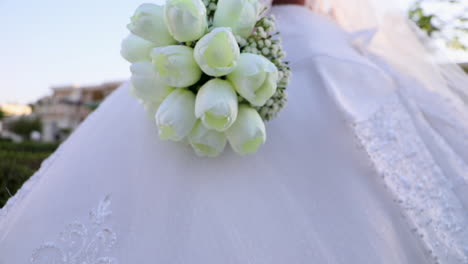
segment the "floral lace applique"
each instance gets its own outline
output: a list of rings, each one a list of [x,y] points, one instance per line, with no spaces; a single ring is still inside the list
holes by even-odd
[[[110,196],[106,196],[89,214],[89,222],[85,223],[75,222],[68,225],[55,242],[47,242],[35,250],[31,256],[30,262],[36,264],[36,263],[53,264],[117,264],[117,260],[106,255],[113,247],[116,242],[117,237],[114,231],[105,224],[107,219],[111,216],[112,212],[109,208],[111,203]]]

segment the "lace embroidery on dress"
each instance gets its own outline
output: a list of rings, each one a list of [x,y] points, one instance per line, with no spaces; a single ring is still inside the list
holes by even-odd
[[[42,263],[47,264],[53,263],[74,264],[117,264],[116,259],[104,255],[112,249],[117,239],[115,232],[110,228],[105,225],[107,219],[112,213],[109,208],[111,203],[111,197],[107,196],[89,213],[89,223],[85,223],[75,222],[68,225],[55,242],[48,242],[36,249],[31,256],[30,262],[36,264]]]
[[[367,121],[358,122],[353,125],[358,139],[368,154],[376,169],[389,189],[395,196],[411,225],[415,227],[414,231],[418,234],[437,263],[468,263],[468,214],[461,201],[454,192],[454,182],[447,178],[435,161],[418,133],[413,121],[402,102],[399,96],[395,94],[389,98],[387,103],[371,117]]]

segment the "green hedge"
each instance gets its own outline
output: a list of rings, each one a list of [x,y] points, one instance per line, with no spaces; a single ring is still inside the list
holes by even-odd
[[[0,141],[0,151],[6,151],[27,152],[52,152],[58,147],[58,143],[48,143],[32,142],[28,142],[16,143],[5,141]]]
[[[34,174],[34,172],[38,170],[43,160],[47,158],[59,145],[55,143],[45,143],[31,142],[15,143],[4,140],[0,140],[0,208],[4,205],[11,195],[14,195],[27,179]]]

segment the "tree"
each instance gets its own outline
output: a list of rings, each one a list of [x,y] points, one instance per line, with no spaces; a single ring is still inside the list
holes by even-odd
[[[6,115],[0,107],[0,121],[4,119]]]
[[[446,44],[450,48],[468,51],[468,3],[464,0],[417,0],[409,12],[409,18],[412,20],[431,37],[435,39],[442,39]]]
[[[21,117],[11,125],[11,131],[18,135],[22,136],[23,138],[27,138],[29,139],[31,132],[35,131],[39,131],[39,133],[42,129],[42,124],[40,120],[35,118],[34,119],[25,117]]]

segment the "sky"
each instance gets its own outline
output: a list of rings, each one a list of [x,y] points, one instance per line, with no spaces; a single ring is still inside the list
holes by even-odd
[[[0,0],[0,66],[0,103],[30,103],[51,92],[50,86],[98,84],[107,81],[124,80],[129,77],[128,63],[122,59],[119,53],[121,40],[128,34],[126,27],[133,12],[144,0],[34,0],[25,1],[13,0]],[[406,0],[399,0],[404,4]]]
[[[71,84],[96,84],[107,81],[123,80],[129,77],[128,63],[120,57],[120,43],[127,33],[126,26],[132,13],[143,0],[40,0],[19,1],[15,0],[0,0],[0,57],[0,103],[29,103],[50,92],[50,86],[57,86]]]

